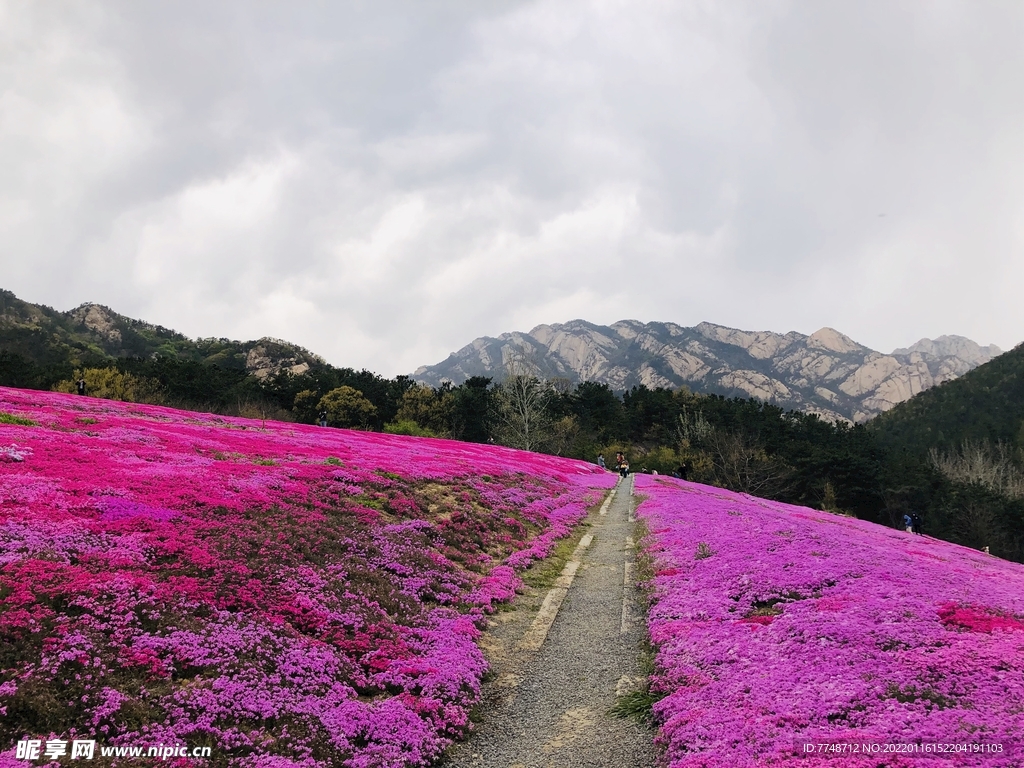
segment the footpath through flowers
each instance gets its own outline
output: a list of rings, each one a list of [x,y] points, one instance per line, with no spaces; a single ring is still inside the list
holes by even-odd
[[[637,476],[637,493],[648,496],[637,512],[650,531],[646,543],[653,569],[649,629],[657,655],[652,691],[665,696],[654,706],[671,768],[737,768],[784,765],[872,768],[906,766],[977,766],[1021,768],[1024,756],[1024,567],[962,547],[843,517],[664,478]],[[879,745],[868,754],[838,745]],[[817,746],[831,744],[844,751],[823,751]]]
[[[228,418],[58,394],[0,389],[0,410],[22,423],[0,424],[0,750],[0,765],[19,765],[11,745],[20,740],[96,739],[107,744],[160,743],[211,747],[213,759],[239,766],[423,766],[466,730],[487,664],[475,643],[482,617],[516,593],[518,571],[549,552],[615,480],[590,464],[488,446]]]

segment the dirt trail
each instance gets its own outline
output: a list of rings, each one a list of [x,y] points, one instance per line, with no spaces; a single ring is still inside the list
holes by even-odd
[[[639,646],[642,635],[642,609],[633,583],[634,527],[631,517],[631,480],[620,482],[610,504],[588,518],[590,526],[558,582],[550,591],[532,591],[520,598],[517,610],[496,614],[495,625],[484,634],[483,645],[497,677],[485,686],[482,720],[469,740],[454,747],[442,765],[448,768],[646,768],[655,766],[655,751],[651,743],[651,732],[632,721],[611,716],[608,712],[619,694],[632,690],[640,679]]]

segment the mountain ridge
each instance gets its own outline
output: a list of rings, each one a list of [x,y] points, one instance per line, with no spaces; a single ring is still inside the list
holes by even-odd
[[[836,420],[864,422],[934,385],[953,380],[1002,353],[995,345],[982,346],[960,335],[925,339],[887,354],[874,351],[832,328],[824,327],[807,336],[798,332],[747,331],[704,322],[692,327],[627,319],[605,326],[580,319],[536,326],[528,332],[515,331],[495,337],[479,337],[438,364],[418,368],[410,378],[435,387],[447,381],[458,384],[477,374],[501,379],[506,362],[516,356],[524,358],[532,372],[542,377],[603,383],[620,392],[635,386],[677,388],[685,385],[694,391],[757,399]],[[103,305],[88,302],[65,312],[19,300],[12,292],[0,289],[0,352],[43,366],[87,366],[122,357],[177,359],[214,365],[263,379],[284,371],[298,376],[327,365],[320,356],[289,342],[268,337],[244,342],[215,338],[191,339],[170,329],[124,316]]]
[[[412,375],[415,380],[435,387],[447,381],[457,384],[476,374],[501,378],[505,366],[512,357],[523,359],[535,375],[603,383],[620,392],[637,385],[673,388],[686,385],[695,391],[761,399],[835,420],[863,422],[926,389],[959,376],[1003,353],[996,345],[983,346],[962,336],[943,335],[936,339],[923,338],[911,346],[887,354],[870,349],[833,328],[824,327],[807,336],[798,332],[747,331],[705,322],[689,328],[668,322],[649,322],[627,319],[605,326],[578,319],[562,323],[537,325],[528,332],[508,332],[495,337],[479,337],[436,365],[419,367]]]
[[[191,339],[174,330],[122,315],[104,305],[88,302],[63,312],[19,299],[13,292],[0,289],[0,349],[41,365],[70,363],[76,367],[122,357],[150,358],[160,356],[218,365],[226,369],[241,370],[260,379],[284,370],[297,375],[326,362],[320,356],[289,342],[268,337],[243,342],[221,338],[205,338]]]

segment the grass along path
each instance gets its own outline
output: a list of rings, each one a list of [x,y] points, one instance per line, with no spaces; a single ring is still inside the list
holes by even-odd
[[[656,765],[651,732],[631,720],[614,717],[609,710],[643,678],[640,662],[640,646],[643,636],[643,610],[633,581],[635,553],[629,481],[620,482],[613,498],[582,525],[566,560],[567,544],[560,553],[561,574],[552,579],[554,570],[549,564],[541,581],[545,589],[533,589],[516,601],[517,609],[497,614],[482,641],[494,674],[485,689],[476,730],[469,740],[452,748],[442,765],[448,768],[595,768],[648,767]]]

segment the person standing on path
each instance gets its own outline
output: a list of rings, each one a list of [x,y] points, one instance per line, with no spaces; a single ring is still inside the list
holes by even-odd
[[[598,455],[597,464],[602,470],[606,469],[606,463],[604,458],[603,453]]]
[[[909,513],[905,513],[903,517],[903,522],[906,533],[913,533],[913,519]]]
[[[321,427],[327,427],[327,420],[328,416],[326,410],[321,410],[318,415],[318,425]]]
[[[86,392],[86,383],[84,379],[80,377],[76,383],[77,394],[85,396]]]

